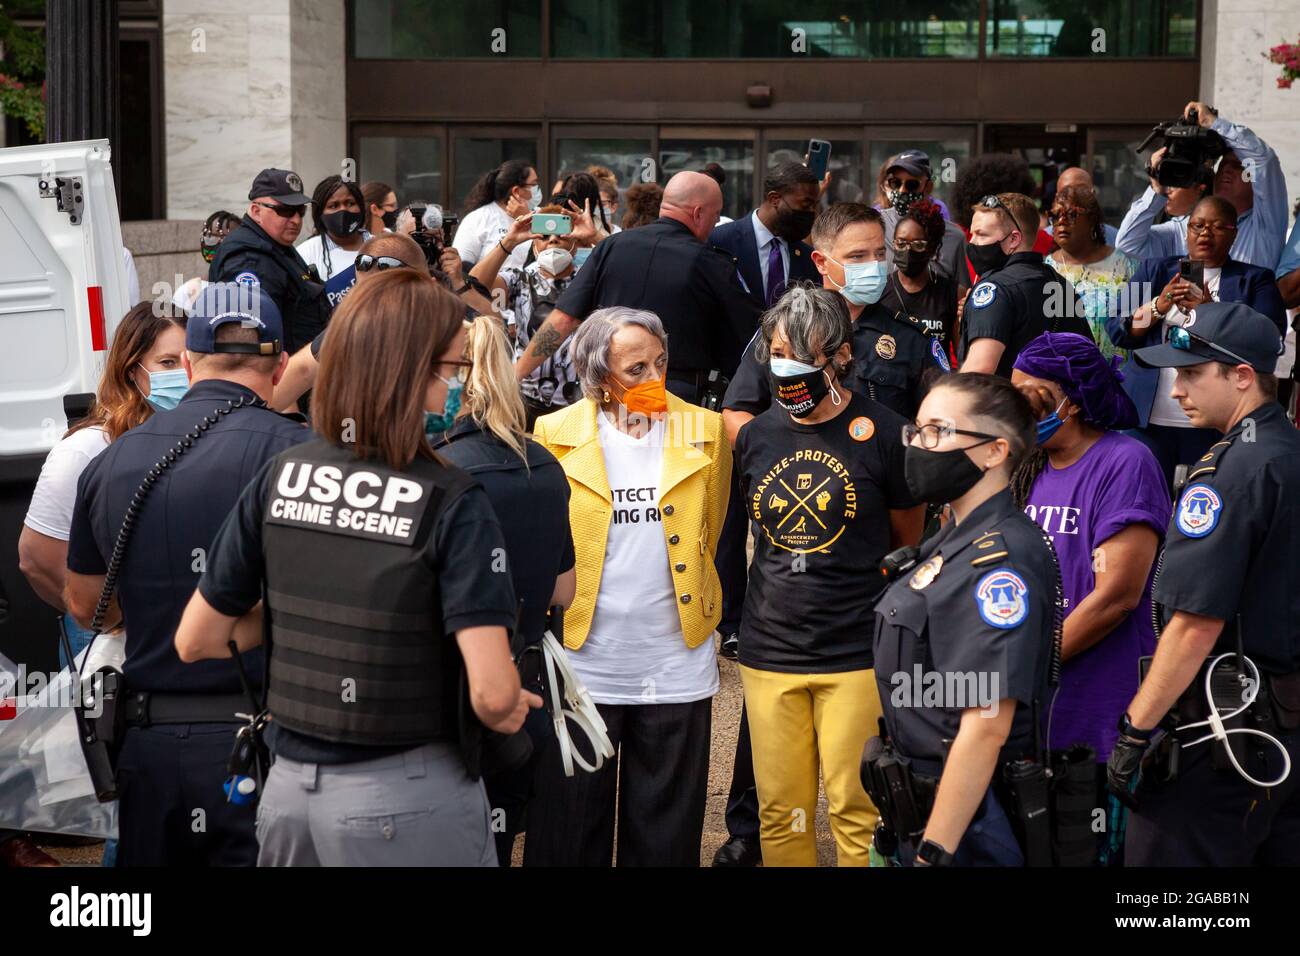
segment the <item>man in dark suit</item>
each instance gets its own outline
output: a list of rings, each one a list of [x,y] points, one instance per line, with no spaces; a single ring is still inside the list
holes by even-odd
[[[516,374],[522,378],[547,359],[594,309],[617,306],[649,310],[660,318],[669,337],[667,389],[690,403],[701,402],[712,370],[731,376],[747,343],[757,328],[760,308],[741,286],[732,260],[706,242],[722,209],[722,194],[717,182],[699,172],[682,172],[673,176],[665,187],[658,221],[616,234],[599,242],[516,364]]]
[[[739,280],[762,309],[769,308],[791,282],[808,281],[820,285],[820,277],[811,259],[812,247],[803,241],[809,234],[816,216],[819,195],[817,178],[808,167],[800,163],[785,163],[770,170],[764,184],[764,200],[750,215],[714,228],[708,241],[734,258]]]
[[[1115,345],[1129,350],[1159,344],[1168,337],[1168,328],[1181,326],[1196,335],[1194,312],[1197,305],[1210,301],[1242,303],[1267,316],[1285,336],[1285,309],[1272,270],[1228,258],[1238,228],[1236,207],[1220,196],[1207,196],[1194,207],[1187,221],[1187,257],[1204,272],[1202,285],[1181,277],[1180,264],[1185,258],[1177,255],[1144,260],[1129,282],[1126,310],[1107,318],[1107,330]],[[1171,484],[1175,466],[1197,460],[1221,435],[1214,429],[1193,427],[1170,393],[1173,373],[1142,365],[1131,355],[1123,368],[1123,386],[1139,412],[1139,428],[1133,433],[1151,447]]]

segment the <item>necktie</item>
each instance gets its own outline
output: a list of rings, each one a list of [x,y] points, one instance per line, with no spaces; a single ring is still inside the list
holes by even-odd
[[[769,244],[767,279],[765,294],[765,305],[770,308],[779,298],[786,286],[786,280],[782,254],[781,239],[773,238]]]

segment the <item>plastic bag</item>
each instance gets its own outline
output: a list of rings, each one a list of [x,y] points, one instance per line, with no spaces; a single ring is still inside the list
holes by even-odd
[[[0,698],[16,697],[16,716],[0,722],[0,828],[67,834],[108,839],[117,838],[117,802],[100,803],[95,795],[80,743],[72,703],[74,699],[74,671],[90,651],[90,659],[81,671],[88,676],[105,665],[121,670],[125,654],[123,633],[110,635],[102,634],[77,656],[75,667],[65,669],[43,687],[0,654]]]

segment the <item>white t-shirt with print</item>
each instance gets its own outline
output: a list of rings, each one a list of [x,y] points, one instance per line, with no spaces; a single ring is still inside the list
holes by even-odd
[[[79,477],[90,462],[107,447],[108,441],[103,428],[90,425],[64,438],[51,449],[42,467],[24,522],[30,529],[63,542],[69,540],[72,515]]]
[[[314,235],[300,243],[294,248],[308,266],[314,265],[322,282],[340,273],[354,264],[359,251],[344,249],[332,240],[325,241],[324,235]],[[328,247],[328,258],[324,251]],[[362,234],[367,239],[369,234]]]
[[[466,215],[458,227],[452,244],[458,252],[468,272],[471,265],[480,262],[487,251],[505,235],[513,224],[513,220],[502,207],[495,202],[490,202]],[[506,259],[505,266],[522,269],[532,243],[522,241]]]
[[[659,484],[664,452],[664,423],[660,419],[646,436],[636,439],[619,430],[604,413],[597,412],[598,430],[614,509],[607,538],[601,579],[590,631],[582,648],[569,654],[571,664],[598,703],[623,705],[685,703],[712,697],[719,688],[719,672],[711,640],[691,650],[684,641],[659,506]]]
[[[1171,397],[1177,370],[1173,368],[1160,368],[1159,373],[1159,380],[1157,392],[1149,418],[1150,423],[1164,426],[1188,428],[1194,427],[1176,400]],[[1206,267],[1204,271],[1206,291],[1217,302],[1222,268]],[[1182,326],[1188,317],[1178,307],[1172,307],[1164,321],[1167,326]]]

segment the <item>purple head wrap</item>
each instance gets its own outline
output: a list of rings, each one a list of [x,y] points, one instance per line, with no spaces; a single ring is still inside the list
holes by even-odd
[[[1106,429],[1123,429],[1136,427],[1139,415],[1132,401],[1120,386],[1124,376],[1118,369],[1124,362],[1117,354],[1108,361],[1091,339],[1074,333],[1045,332],[1028,343],[1015,359],[1014,368],[1034,377],[1050,381],[1060,386],[1068,399],[1081,409],[1082,418],[1095,426]]]

